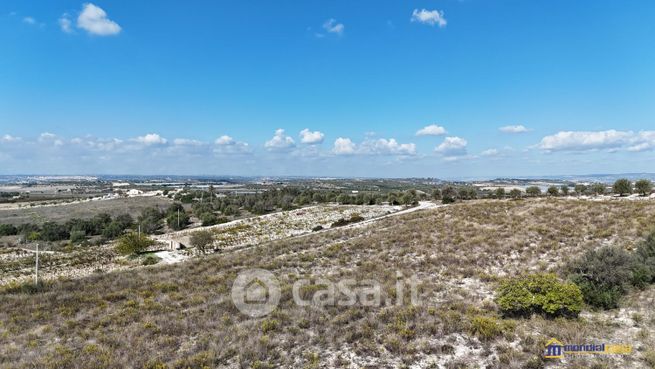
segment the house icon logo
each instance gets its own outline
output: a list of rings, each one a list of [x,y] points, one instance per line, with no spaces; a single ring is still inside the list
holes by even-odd
[[[271,272],[261,269],[248,269],[240,272],[233,284],[231,294],[232,300],[234,304],[240,312],[253,318],[265,316],[272,312],[277,306],[279,302],[281,293],[279,283],[277,279]]]
[[[564,346],[561,342],[556,339],[552,338],[546,344],[546,348],[544,354],[544,358],[551,359],[560,359],[564,357]]]

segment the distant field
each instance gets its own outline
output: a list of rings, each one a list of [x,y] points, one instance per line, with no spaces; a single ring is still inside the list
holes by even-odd
[[[106,212],[113,216],[125,213],[135,216],[139,214],[142,209],[153,206],[166,207],[172,203],[171,199],[159,197],[137,197],[133,198],[125,198],[69,204],[65,204],[54,206],[32,207],[27,207],[20,209],[0,210],[0,224],[9,224],[42,223],[46,221],[64,222],[73,218],[89,218],[99,213]]]
[[[268,243],[247,249],[221,253],[170,266],[159,266],[95,275],[82,279],[58,281],[38,293],[10,291],[0,294],[0,367],[103,368],[442,368],[651,368],[655,357],[655,313],[652,308],[655,288],[651,287],[628,295],[619,310],[598,313],[586,307],[579,319],[545,319],[538,316],[516,319],[501,318],[493,299],[499,276],[546,270],[558,273],[565,260],[602,245],[613,244],[629,249],[655,226],[655,202],[548,200],[474,201],[384,219],[366,226],[332,230]],[[291,299],[292,284],[300,278],[310,278],[313,282],[300,290],[305,295],[325,288],[320,278],[336,281],[342,278],[381,281],[384,296],[393,296],[399,271],[405,277],[417,275],[422,305],[352,306],[298,306]],[[279,305],[269,316],[252,319],[241,314],[231,302],[230,291],[237,273],[250,268],[261,268],[272,272],[279,281],[282,293]],[[605,357],[585,356],[567,358],[567,362],[544,362],[541,358],[545,342],[554,337],[570,343],[587,341],[627,343],[636,347],[633,355]],[[490,322],[486,330],[479,322]]]

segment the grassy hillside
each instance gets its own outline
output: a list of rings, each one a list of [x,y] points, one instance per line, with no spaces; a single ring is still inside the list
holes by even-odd
[[[587,250],[611,243],[629,249],[655,225],[655,203],[644,201],[599,202],[564,200],[528,200],[524,201],[476,201],[385,219],[365,227],[342,229],[264,244],[253,248],[216,255],[171,266],[158,266],[56,282],[37,292],[17,288],[0,293],[0,367],[86,368],[91,367],[177,368],[230,367],[238,368],[297,367],[314,368],[447,367],[535,368],[544,367],[651,367],[655,362],[655,315],[649,303],[655,296],[653,288],[631,294],[618,311],[603,312],[584,311],[579,318],[547,320],[543,318],[502,319],[492,297],[500,277],[516,275],[527,271],[560,271],[563,263]],[[342,278],[378,280],[383,284],[383,296],[394,297],[398,270],[405,278],[415,274],[419,282],[420,307],[407,304],[377,307],[345,306],[324,307],[298,306],[292,301],[292,283],[301,277],[314,280],[301,291],[306,294],[322,289],[317,277],[337,281]],[[230,299],[230,289],[237,274],[248,267],[271,270],[281,283],[282,296],[278,308],[269,316],[252,320],[239,312]],[[638,351],[627,357],[566,359],[569,362],[546,363],[540,358],[544,343],[553,336],[565,342],[592,339],[633,344]]]

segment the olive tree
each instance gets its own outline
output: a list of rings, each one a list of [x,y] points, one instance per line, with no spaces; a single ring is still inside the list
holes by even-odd
[[[576,184],[574,188],[575,193],[579,196],[584,194],[587,190],[587,186],[583,184]]]
[[[570,191],[569,187],[566,185],[562,185],[560,189],[562,195],[564,196],[568,196]]]
[[[130,232],[120,237],[115,248],[118,253],[122,255],[131,255],[138,254],[142,252],[150,246],[154,245],[155,241],[144,235],[140,234],[136,232]]]
[[[190,239],[191,246],[195,247],[204,254],[207,252],[209,247],[213,245],[214,239],[214,235],[211,231],[207,230],[202,230],[193,233]]]
[[[627,179],[619,179],[614,183],[613,188],[613,193],[623,196],[629,194],[631,194],[633,190],[632,183]]]
[[[644,179],[640,179],[642,180],[638,180],[635,184],[635,188],[637,192],[643,196],[648,196],[652,192],[653,186],[652,182],[650,180]]]
[[[591,187],[591,192],[596,195],[601,195],[605,194],[606,190],[606,185],[605,185],[601,183],[594,183]]]
[[[559,189],[555,186],[550,186],[547,191],[548,195],[551,196],[558,196],[559,194]]]
[[[540,195],[541,195],[541,190],[539,187],[535,186],[531,186],[527,188],[526,189],[526,194],[532,197],[536,197]]]

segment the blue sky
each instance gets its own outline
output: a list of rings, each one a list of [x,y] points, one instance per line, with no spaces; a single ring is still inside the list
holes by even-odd
[[[5,0],[0,3],[0,173],[95,174],[184,174],[470,177],[637,172],[654,172],[655,126],[655,3],[651,1],[528,1],[524,0],[362,1],[96,1],[92,2]]]

